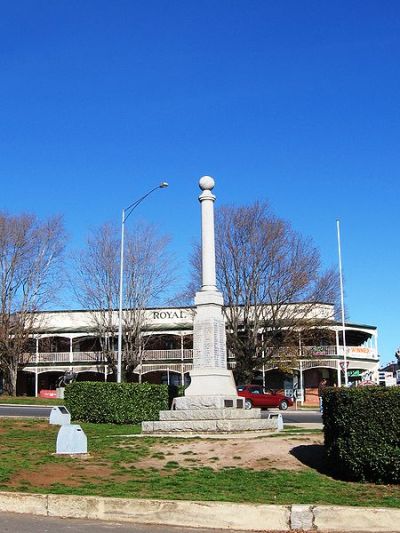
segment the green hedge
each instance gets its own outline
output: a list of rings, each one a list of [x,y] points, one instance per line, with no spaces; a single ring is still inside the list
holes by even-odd
[[[171,400],[168,386],[164,385],[120,383],[86,382],[76,382],[67,386],[65,390],[65,403],[71,414],[73,420],[97,423],[113,423],[117,424],[130,423],[135,424],[147,420],[159,420],[159,411],[168,409]]]
[[[389,388],[379,387],[364,387],[351,389],[339,388],[329,388],[324,392],[323,401],[324,410],[323,415],[325,442],[328,458],[334,471],[345,479],[376,482],[381,483],[400,483],[400,388],[396,387]]]

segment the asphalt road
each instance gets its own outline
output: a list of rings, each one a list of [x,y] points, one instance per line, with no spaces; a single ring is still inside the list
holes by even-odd
[[[52,407],[41,406],[20,406],[4,405],[0,405],[0,417],[43,417],[48,418]],[[310,424],[317,424],[321,423],[321,416],[319,412],[315,411],[300,411],[290,410],[283,412],[275,409],[270,412],[282,413],[284,424],[300,424],[305,423]],[[263,411],[263,416],[267,416],[268,411]]]
[[[26,406],[8,405],[2,404],[4,405],[0,405],[0,416],[7,417],[44,417],[48,418],[50,414],[51,407],[41,406]]]
[[[105,532],[128,533],[221,533],[227,530],[218,530],[186,528],[161,525],[155,526],[94,521],[73,519],[64,519],[49,517],[41,517],[29,515],[5,513],[0,513],[0,533],[90,533]],[[237,530],[229,530],[233,533],[241,533]]]
[[[297,424],[301,423],[314,424],[322,424],[322,419],[321,414],[317,411],[311,411],[307,410],[301,411],[289,410],[283,413],[283,420],[285,424]]]

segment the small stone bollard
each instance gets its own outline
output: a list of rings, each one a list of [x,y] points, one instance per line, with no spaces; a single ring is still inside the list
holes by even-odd
[[[56,454],[87,454],[87,438],[85,434],[80,425],[74,424],[70,424],[61,426],[57,437],[56,450]]]
[[[269,419],[276,419],[277,427],[277,431],[280,431],[284,429],[284,425],[283,421],[282,414],[278,413],[269,413],[268,418]]]
[[[49,424],[54,425],[61,425],[70,424],[71,422],[71,416],[68,410],[63,406],[57,406],[52,408],[49,419]]]

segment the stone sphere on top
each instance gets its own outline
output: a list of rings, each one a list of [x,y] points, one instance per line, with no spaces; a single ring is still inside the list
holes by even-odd
[[[200,189],[205,190],[211,190],[214,188],[215,184],[215,183],[214,179],[210,176],[202,176],[199,181],[199,185]]]

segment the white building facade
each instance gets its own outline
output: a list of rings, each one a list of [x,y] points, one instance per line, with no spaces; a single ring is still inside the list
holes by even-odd
[[[25,356],[18,375],[17,394],[38,395],[42,389],[55,389],[59,379],[66,371],[73,370],[79,380],[114,380],[113,368],[108,363],[101,348],[102,344],[94,328],[93,312],[79,310],[75,311],[57,311],[38,313],[38,325],[32,339],[32,347],[30,357]],[[378,380],[379,359],[377,338],[378,332],[375,326],[346,323],[345,332],[345,350],[343,344],[343,327],[332,319],[326,321],[324,327],[327,333],[322,343],[313,347],[302,343],[300,331],[298,354],[293,360],[292,372],[284,374],[277,368],[277,364],[266,355],[256,373],[255,382],[262,384],[267,388],[290,391],[294,389],[304,390],[306,402],[316,403],[317,388],[320,380],[325,377],[331,385],[342,385],[345,363],[350,381],[366,379]],[[147,309],[142,335],[144,340],[139,362],[134,369],[134,379],[156,383],[182,384],[188,382],[188,375],[193,365],[193,330],[194,308],[187,307]],[[333,307],[328,304],[321,304],[320,311],[322,316],[333,316]],[[228,368],[234,369],[235,359],[233,354],[228,353]],[[113,323],[117,329],[118,315],[117,310],[113,314]],[[284,346],[278,359],[285,360]]]

